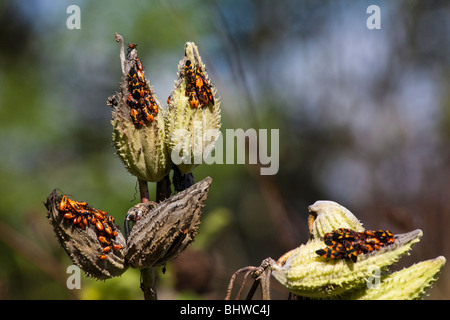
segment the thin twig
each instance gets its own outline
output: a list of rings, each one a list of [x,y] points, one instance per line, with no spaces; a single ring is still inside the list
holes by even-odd
[[[259,284],[261,284],[261,294],[263,300],[271,300],[270,289],[271,265],[276,262],[272,258],[268,258],[262,261],[260,267],[249,266],[242,268],[238,270],[231,276],[226,295],[225,300],[230,300],[233,287],[235,281],[237,277],[240,273],[246,272],[238,292],[235,299],[239,299],[245,285],[248,276],[250,273],[255,280],[247,295],[246,300],[251,300],[253,297]]]
[[[226,295],[225,300],[230,300],[231,294],[234,284],[236,278],[240,273],[245,272],[251,271],[255,269],[255,267],[254,267],[248,266],[250,267],[245,267],[238,270],[231,276]]]
[[[253,297],[260,283],[260,280],[255,280],[247,295],[246,300],[251,300]]]

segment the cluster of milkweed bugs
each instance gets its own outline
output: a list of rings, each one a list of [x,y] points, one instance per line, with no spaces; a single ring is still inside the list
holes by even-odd
[[[97,238],[103,248],[97,257],[103,260],[107,258],[105,254],[112,250],[110,249],[119,250],[122,248],[119,244],[114,244],[114,240],[118,234],[116,229],[120,228],[114,223],[114,218],[106,213],[106,212],[89,207],[86,202],[78,202],[71,199],[64,195],[63,194],[59,207],[59,212],[64,215],[64,218],[67,223],[72,223],[83,230],[90,224],[94,225],[95,227]]]
[[[328,248],[317,250],[316,253],[320,256],[327,258],[342,259],[349,259],[356,264],[357,260],[357,255],[362,254],[369,253],[375,250],[379,250],[383,246],[391,244],[395,242],[394,236],[390,231],[384,230],[378,230],[376,231],[368,230],[361,232],[357,232],[353,230],[344,228],[340,228],[324,235],[324,241]]]
[[[214,97],[211,90],[211,84],[207,80],[205,75],[201,67],[199,66],[194,70],[191,60],[186,60],[185,65],[186,87],[185,94],[188,98],[190,104],[192,108],[196,108],[200,105],[206,106],[211,103],[214,106]]]
[[[158,114],[158,106],[154,99],[149,86],[145,78],[143,69],[145,69],[139,58],[136,58],[134,66],[132,66],[128,74],[128,85],[130,93],[127,97],[127,103],[130,108],[130,115],[132,120],[136,127],[143,126],[144,121],[151,122],[154,120],[154,114]],[[134,44],[128,44],[128,54],[138,45]]]

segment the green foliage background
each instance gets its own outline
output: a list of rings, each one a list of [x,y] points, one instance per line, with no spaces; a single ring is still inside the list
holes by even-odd
[[[222,100],[222,129],[251,128],[280,129],[280,170],[276,176],[261,176],[255,165],[202,165],[193,172],[197,180],[210,175],[213,181],[199,236],[189,250],[168,266],[165,274],[158,270],[159,297],[163,299],[199,298],[204,299],[223,299],[231,273],[246,265],[258,265],[265,257],[277,258],[307,239],[307,206],[320,199],[334,200],[347,207],[363,221],[366,227],[390,229],[396,233],[421,228],[425,236],[404,264],[443,255],[450,257],[449,220],[450,161],[449,154],[450,121],[448,85],[450,77],[450,5],[445,1],[285,1],[57,1],[0,1],[0,299],[142,299],[138,271],[129,269],[122,277],[104,282],[83,278],[80,290],[67,290],[65,269],[72,263],[59,246],[45,217],[43,202],[52,189],[56,188],[111,214],[120,222],[138,198],[136,179],[128,174],[115,154],[111,141],[110,111],[105,99],[117,90],[121,74],[115,32],[121,33],[126,42],[138,43],[139,54],[159,100],[164,103],[172,89],[185,41],[195,41]],[[380,5],[382,15],[382,30],[368,30],[366,8],[372,4]],[[441,278],[430,292],[432,299],[450,298],[448,270],[444,268]],[[81,8],[81,30],[68,30],[66,8],[74,3]],[[286,298],[288,293],[276,287],[274,297]]]

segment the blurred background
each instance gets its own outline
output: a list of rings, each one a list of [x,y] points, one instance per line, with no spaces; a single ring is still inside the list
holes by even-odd
[[[388,229],[398,234],[420,228],[424,233],[422,240],[394,268],[400,268],[441,255],[450,258],[450,90],[450,3],[446,1],[255,1],[88,1],[0,1],[0,299],[143,299],[137,270],[129,270],[121,277],[101,282],[83,276],[80,290],[68,290],[66,268],[72,263],[58,243],[47,220],[43,202],[54,188],[112,214],[120,225],[128,209],[139,201],[136,179],[127,172],[114,152],[112,141],[111,112],[105,100],[117,91],[121,75],[118,44],[114,41],[114,32],[121,34],[126,42],[137,42],[139,55],[159,100],[164,104],[173,87],[178,63],[183,56],[185,42],[194,40],[221,99],[223,129],[280,129],[279,172],[272,176],[261,176],[257,165],[203,165],[194,170],[196,181],[211,175],[213,182],[203,215],[203,221],[194,244],[178,258],[167,265],[165,274],[157,268],[159,299],[224,299],[229,278],[237,269],[250,265],[257,266],[267,257],[276,258],[308,240],[307,207],[317,200],[333,200],[347,207],[370,229]],[[450,299],[450,280],[447,265],[426,299]],[[377,4],[381,10],[381,30],[369,30],[366,25],[368,5]],[[67,29],[66,22],[71,15],[65,11],[70,4],[81,8],[81,29]],[[272,281],[274,298],[287,299],[287,292]]]

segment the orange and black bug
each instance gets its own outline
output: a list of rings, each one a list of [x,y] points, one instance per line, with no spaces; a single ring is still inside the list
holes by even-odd
[[[206,95],[208,98],[209,102],[211,102],[213,106],[214,104],[214,97],[212,93],[211,88],[208,86],[207,85],[204,89],[204,91]]]
[[[128,46],[127,53],[129,54],[132,50],[133,49],[137,47],[137,44],[133,43],[129,43]]]
[[[104,219],[104,215],[100,212],[102,211],[96,210],[92,210],[92,213],[95,218],[99,220],[103,220]]]
[[[385,240],[388,241],[391,239],[393,239],[394,236],[390,231],[386,230],[379,230],[375,232],[375,236],[379,239],[384,242]]]
[[[112,229],[107,222],[103,222],[103,226],[106,233],[107,232],[110,236],[112,233]]]
[[[150,122],[154,121],[154,117],[152,113],[151,114],[147,106],[146,106],[142,108],[142,112],[145,120],[148,120],[146,121]]]
[[[103,248],[102,252],[105,253],[109,252],[111,250],[111,246],[107,246]]]
[[[103,223],[99,220],[96,222],[96,227],[99,231],[103,231],[104,229]]]
[[[145,73],[141,70],[143,69],[138,69],[136,73],[137,78],[142,86],[146,86],[146,82],[144,74]]]
[[[73,219],[74,217],[74,215],[72,213],[68,212],[64,214],[64,218],[69,219]]]
[[[140,60],[141,59],[137,58],[135,60],[137,68],[138,68],[138,70],[142,71],[144,69],[143,65]]]
[[[353,230],[344,228],[339,228],[341,229],[334,230],[333,232],[325,234],[324,239],[342,240],[345,239],[355,239],[359,237],[357,232]]]
[[[204,85],[203,77],[201,73],[197,72],[196,74],[195,81],[195,89],[198,91],[196,92],[201,92]]]
[[[326,248],[324,249],[320,249],[316,251],[317,254],[325,258],[332,258],[337,259],[344,258],[344,254],[342,252],[336,251],[330,248]]]
[[[105,255],[98,255],[98,259],[99,258],[102,260],[106,260],[107,258],[107,256]]]
[[[190,60],[186,60],[185,65],[185,72],[186,76],[188,79],[188,81],[192,83],[195,79],[195,73],[193,69],[192,62]]]
[[[186,60],[185,65],[186,85],[185,96],[189,96],[190,92],[194,91],[195,90],[195,86],[196,78],[195,72],[193,68],[192,63],[190,60]]]
[[[195,75],[195,89],[201,104],[204,106],[208,105],[211,102],[214,106],[214,98],[211,90],[211,86],[206,79],[206,77],[202,70],[200,66],[198,66]]]
[[[106,238],[105,236],[99,236],[98,239],[101,243],[109,245],[110,243]]]
[[[379,230],[377,231],[367,230],[363,232],[357,232],[350,229],[340,228],[324,235],[324,241],[327,246],[327,248],[315,251],[321,257],[340,259],[343,258],[347,258],[356,263],[358,255],[372,252],[379,249],[384,246],[395,242],[394,235],[389,231]]]
[[[62,211],[66,211],[68,207],[68,200],[67,202],[68,198],[64,195],[63,196],[60,203],[59,210]]]
[[[138,103],[138,101],[134,98],[132,94],[130,93],[127,97],[127,102],[130,107],[133,107],[137,105]]]
[[[201,105],[206,106],[209,102],[208,96],[207,95],[205,91],[201,91],[199,92],[198,93],[198,98]]]
[[[141,97],[142,93],[141,94],[142,88],[140,84],[138,79],[137,78],[133,78],[130,82],[130,87],[129,85],[130,91],[132,95],[135,99],[139,99]]]
[[[139,109],[131,108],[130,113],[131,118],[136,127],[137,126],[143,125],[143,123],[140,119],[140,114],[138,110]]]
[[[346,241],[343,241],[345,249],[345,253],[346,257],[350,259],[353,263],[356,263],[357,261],[357,257],[358,251],[356,250],[351,242],[344,240]]]
[[[199,104],[199,101],[195,92],[193,91],[192,90],[189,94],[189,102],[192,108],[197,108]]]
[[[116,245],[113,245],[113,247],[115,250],[119,250],[123,247],[122,246],[118,244],[114,244]]]

